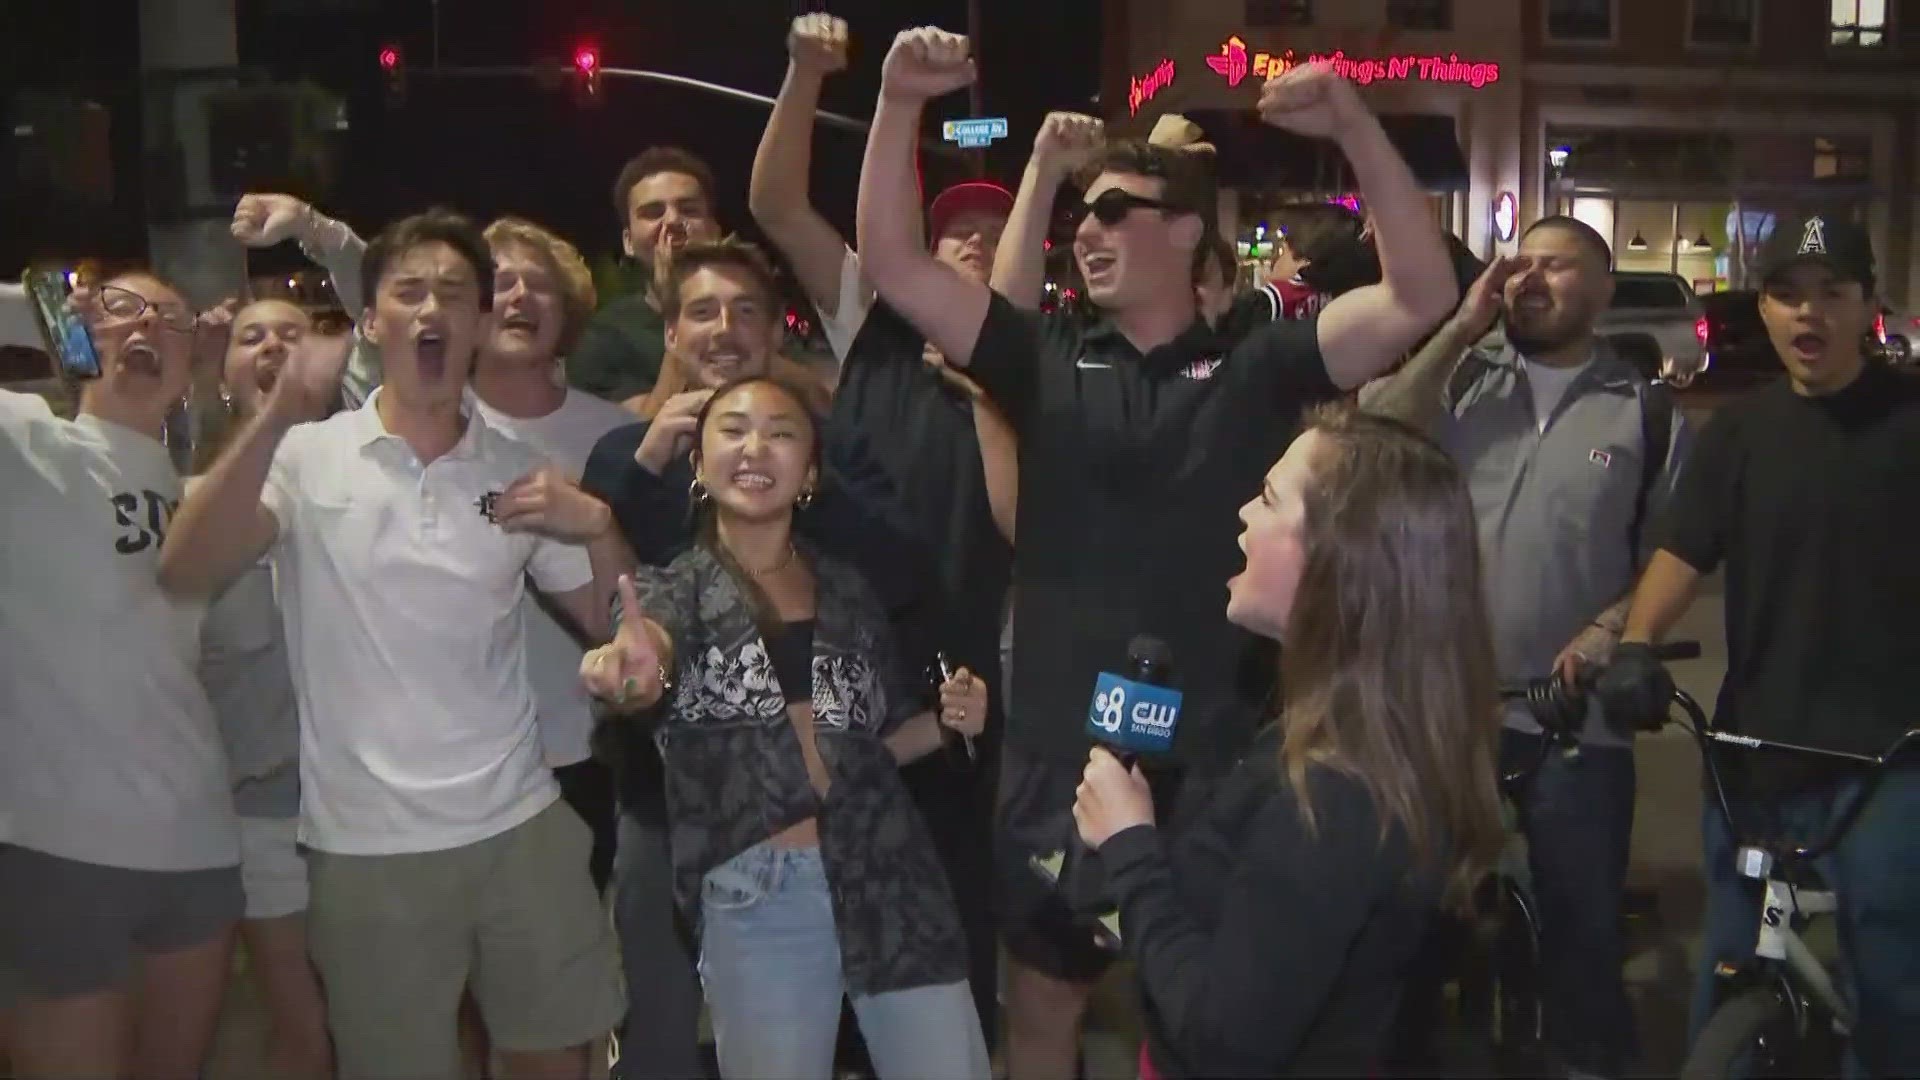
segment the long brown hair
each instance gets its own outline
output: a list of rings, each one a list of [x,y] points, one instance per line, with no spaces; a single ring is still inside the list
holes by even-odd
[[[1281,656],[1283,736],[1280,760],[1310,829],[1314,818],[1307,778],[1310,764],[1341,770],[1367,787],[1382,820],[1382,831],[1402,831],[1419,870],[1442,878],[1448,908],[1463,911],[1503,844],[1495,771],[1500,708],[1489,620],[1485,607],[1475,518],[1464,482],[1444,450],[1396,421],[1335,404],[1312,414],[1306,427],[1320,436],[1304,501],[1306,553]]]

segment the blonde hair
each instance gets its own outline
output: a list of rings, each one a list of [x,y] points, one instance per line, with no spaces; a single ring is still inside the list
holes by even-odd
[[[532,249],[554,275],[560,286],[565,317],[558,351],[563,356],[570,352],[597,305],[597,295],[590,270],[577,248],[566,240],[528,220],[508,215],[492,222],[483,233],[490,248],[496,249],[517,244]]]

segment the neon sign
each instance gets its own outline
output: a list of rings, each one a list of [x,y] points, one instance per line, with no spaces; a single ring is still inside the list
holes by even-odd
[[[1207,65],[1235,88],[1251,75],[1264,79],[1277,76],[1303,63],[1328,62],[1337,74],[1365,86],[1377,81],[1417,81],[1463,85],[1478,89],[1497,82],[1501,76],[1499,63],[1463,60],[1455,52],[1445,56],[1410,54],[1373,58],[1351,57],[1339,49],[1330,54],[1311,54],[1300,58],[1291,48],[1281,53],[1252,52],[1237,34],[1221,45],[1218,53],[1207,58]]]
[[[1171,84],[1175,74],[1175,65],[1171,59],[1162,59],[1158,65],[1145,75],[1131,78],[1128,93],[1129,115],[1137,115],[1142,106],[1154,98],[1158,92]]]

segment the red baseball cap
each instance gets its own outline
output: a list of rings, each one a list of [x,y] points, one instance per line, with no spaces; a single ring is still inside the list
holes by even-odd
[[[1004,186],[988,181],[971,181],[954,185],[941,192],[929,205],[929,242],[936,242],[952,218],[963,212],[982,211],[1007,216],[1011,213],[1015,197]]]

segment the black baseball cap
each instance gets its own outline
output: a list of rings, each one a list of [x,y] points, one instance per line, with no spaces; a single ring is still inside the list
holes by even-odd
[[[1875,281],[1875,264],[1868,235],[1862,227],[1842,217],[1816,214],[1807,216],[1781,219],[1759,252],[1756,263],[1763,284],[1791,266],[1804,262],[1825,264],[1844,280],[1856,281],[1870,291]]]

